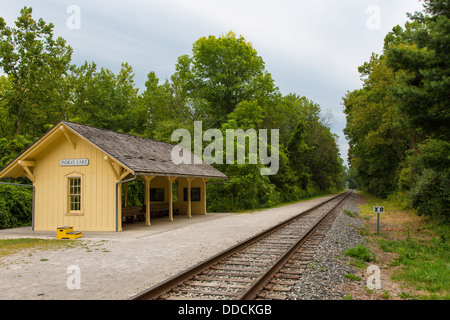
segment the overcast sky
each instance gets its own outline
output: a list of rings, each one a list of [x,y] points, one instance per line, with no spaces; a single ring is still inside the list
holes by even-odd
[[[219,36],[231,30],[249,40],[265,62],[267,71],[271,73],[282,94],[295,93],[320,104],[324,112],[331,111],[333,115],[332,131],[339,135],[341,154],[346,164],[348,147],[342,131],[345,126],[345,116],[342,111],[342,98],[347,92],[362,87],[356,68],[369,59],[372,52],[381,53],[385,35],[396,25],[403,25],[408,19],[405,13],[423,10],[422,2],[415,0],[287,0],[280,1],[255,0],[169,0],[87,1],[41,0],[37,1],[9,0],[0,0],[0,14],[11,27],[24,6],[32,7],[34,19],[42,18],[55,25],[55,36],[62,36],[74,50],[72,62],[79,65],[87,61],[109,69],[117,73],[122,62],[128,62],[134,69],[136,86],[143,91],[147,74],[153,70],[162,81],[172,75],[178,57],[183,54],[191,54],[192,44],[201,37],[211,35]]]

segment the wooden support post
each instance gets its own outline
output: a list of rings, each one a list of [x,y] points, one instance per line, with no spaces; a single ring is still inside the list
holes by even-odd
[[[206,183],[208,179],[202,178],[202,189],[201,187],[202,192],[201,192],[202,210],[203,211],[202,213],[203,215],[207,215],[206,206]]]
[[[125,204],[124,202],[125,207],[128,207],[128,182],[126,182],[125,185]]]
[[[150,216],[150,204],[151,206],[150,197],[150,181],[154,178],[156,178],[153,176],[146,176],[144,177],[145,183],[145,204],[146,208],[145,219],[145,226],[149,226],[151,225]]]
[[[191,191],[191,182],[196,178],[193,178],[187,177],[188,186],[187,190],[188,204],[188,217],[191,218],[192,216],[192,212]]]
[[[172,185],[174,180],[176,180],[176,177],[169,177],[168,175],[169,188],[169,192],[168,190],[169,196],[169,220],[171,221],[175,220],[173,218],[173,185]]]
[[[188,202],[188,217],[190,218],[192,217],[191,206],[191,179],[189,178],[187,178],[188,182],[188,188],[187,192]]]
[[[120,222],[119,224],[118,222],[118,232],[122,232],[123,230],[123,226],[122,219],[123,221],[122,210],[123,212],[122,205],[122,185],[120,184],[116,184],[117,190],[117,198],[118,214],[118,218]]]

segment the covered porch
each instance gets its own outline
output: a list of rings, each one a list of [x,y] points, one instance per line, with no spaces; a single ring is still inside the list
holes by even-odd
[[[181,176],[167,176],[145,175],[139,175],[132,181],[126,182],[121,185],[119,199],[121,199],[121,203],[119,207],[118,217],[121,217],[118,231],[122,231],[123,223],[133,223],[136,221],[144,221],[146,226],[151,226],[152,219],[159,218],[167,219],[173,222],[175,216],[180,215],[190,218],[194,215],[206,215],[206,182],[210,179],[201,177]]]

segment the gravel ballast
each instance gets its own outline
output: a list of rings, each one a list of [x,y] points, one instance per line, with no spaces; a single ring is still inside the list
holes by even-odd
[[[340,287],[346,282],[352,281],[345,277],[345,274],[354,274],[354,268],[348,265],[342,257],[344,251],[361,243],[364,243],[364,239],[358,232],[361,223],[360,219],[346,215],[343,210],[359,213],[357,196],[354,192],[345,203],[342,209],[337,216],[333,224],[326,234],[324,239],[319,245],[312,259],[306,268],[290,295],[290,299],[297,300],[337,300],[344,299],[348,293],[341,290]]]

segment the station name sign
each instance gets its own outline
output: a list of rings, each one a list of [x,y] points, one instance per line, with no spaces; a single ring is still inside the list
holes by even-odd
[[[69,166],[88,166],[89,164],[89,159],[64,159],[60,160],[60,166],[64,167]]]

